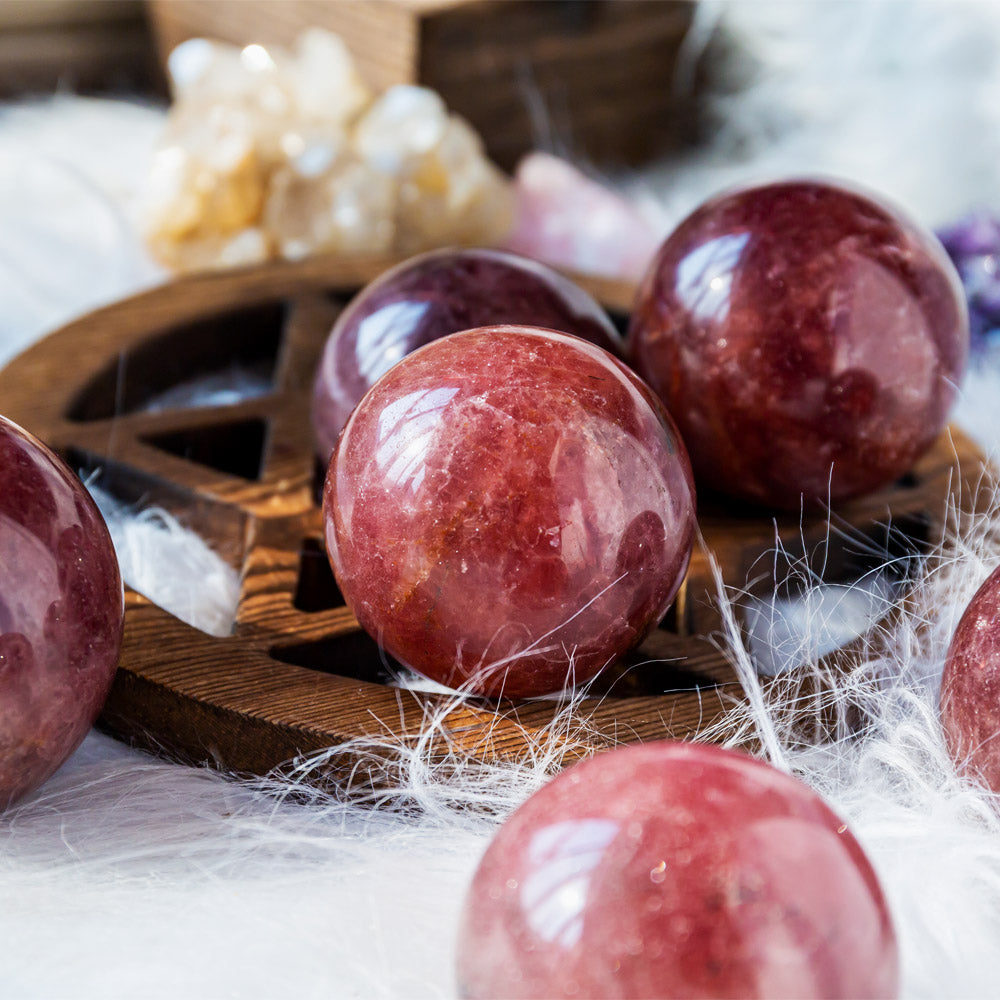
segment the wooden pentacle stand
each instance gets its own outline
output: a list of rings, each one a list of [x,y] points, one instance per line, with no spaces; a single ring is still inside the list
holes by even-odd
[[[826,515],[774,519],[766,513],[737,511],[703,499],[699,519],[702,539],[675,607],[639,650],[604,673],[573,710],[581,725],[569,731],[559,701],[494,702],[418,692],[393,684],[392,666],[346,608],[325,559],[309,413],[313,372],[331,324],[351,294],[392,262],[313,260],[299,265],[275,265],[177,281],[90,314],[51,335],[0,371],[0,411],[48,443],[79,471],[99,471],[99,483],[125,502],[163,506],[209,542],[240,572],[241,594],[232,634],[215,638],[185,624],[132,589],[126,592],[126,626],[120,666],[101,725],[128,742],[191,762],[207,762],[239,773],[264,774],[295,759],[331,748],[323,772],[334,779],[356,768],[365,741],[390,749],[420,739],[433,717],[436,753],[483,759],[516,758],[542,740],[565,740],[568,756],[623,742],[696,737],[714,727],[742,694],[733,669],[709,639],[719,623],[708,554],[717,561],[726,584],[774,589],[771,556],[777,540],[789,559],[822,559],[829,577],[848,580],[885,555],[918,551],[940,533],[949,504],[974,505],[982,469],[982,457],[961,433],[948,431],[903,481],[835,512],[833,533]],[[225,406],[150,407],[150,401],[190,380],[225,372],[235,366],[257,373],[266,391]],[[630,288],[589,283],[599,298],[620,309],[629,302]]]

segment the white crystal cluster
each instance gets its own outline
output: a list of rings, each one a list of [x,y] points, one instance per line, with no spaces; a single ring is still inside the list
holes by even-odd
[[[151,167],[146,200],[146,236],[155,255],[171,269],[190,270],[251,264],[275,257],[297,259],[317,251],[350,254],[407,254],[446,244],[482,245],[500,243],[513,224],[513,196],[509,180],[486,158],[480,137],[431,90],[399,84],[376,96],[361,78],[341,38],[316,28],[303,34],[292,52],[252,45],[242,49],[203,39],[185,41],[172,52],[168,65],[175,95],[166,130]]]

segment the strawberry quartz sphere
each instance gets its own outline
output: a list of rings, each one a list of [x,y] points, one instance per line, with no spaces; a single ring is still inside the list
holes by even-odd
[[[458,947],[458,988],[464,998],[801,998],[886,998],[898,995],[898,963],[896,939],[887,906],[871,865],[845,824],[807,786],[763,763],[719,748],[675,743],[653,743],[603,753],[563,772],[523,804],[502,827],[478,866],[467,896]]]
[[[327,340],[314,386],[312,419],[318,455],[326,463],[349,413],[376,380],[405,355],[437,338],[467,329],[499,324],[528,324],[574,334],[619,354],[624,350],[620,336],[603,309],[582,289],[545,265],[514,254],[488,249],[448,249],[423,254],[390,270],[366,287],[341,314]]]
[[[341,591],[363,627],[399,661],[436,681],[485,695],[519,697],[549,693],[590,678],[640,640],[664,615],[680,583],[689,560],[694,528],[694,495],[687,455],[668,416],[650,390],[623,364],[599,347],[565,334],[509,325],[468,331],[438,340],[406,357],[373,386],[350,417],[331,461],[324,489],[326,547]]]
[[[836,502],[877,489],[903,475],[936,438],[945,421],[969,352],[967,310],[957,275],[936,238],[873,198],[829,183],[802,181],[748,188],[717,197],[696,210],[666,239],[640,289],[629,332],[629,352],[636,369],[663,398],[687,443],[698,482],[738,498],[774,508],[798,509],[800,502]]]
[[[0,416],[0,809],[39,785],[57,769],[83,739],[105,700],[116,668],[123,627],[123,592],[117,561],[106,526],[92,499],[72,472],[39,441]]]
[[[946,656],[941,692],[941,716],[948,749],[960,768],[976,776],[994,791],[1000,793],[1000,567],[984,582],[962,615]]]

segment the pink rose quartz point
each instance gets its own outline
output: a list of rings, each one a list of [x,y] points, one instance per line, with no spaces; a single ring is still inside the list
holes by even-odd
[[[767,998],[868,998],[897,996],[899,975],[896,938],[887,906],[871,865],[845,824],[808,787],[758,760],[714,747],[662,742],[608,751],[568,769],[535,794],[506,821],[483,857],[467,894],[457,953],[458,990],[464,998]]]
[[[637,371],[662,397],[685,438],[699,484],[768,507],[797,509],[803,496],[807,503],[837,502],[875,490],[905,474],[941,431],[965,366],[969,340],[967,311],[959,279],[936,238],[866,195],[821,182],[795,181],[745,189],[719,196],[698,208],[665,240],[639,292],[629,334],[629,352]]]
[[[949,752],[960,768],[974,775],[993,791],[1000,793],[1000,567],[984,582],[962,615],[947,653],[941,687],[941,718]]]
[[[92,499],[71,471],[39,441],[0,416],[0,809],[43,783],[79,745],[103,705],[115,673],[123,629],[123,588],[109,533]]]
[[[594,299],[568,279],[537,261],[491,249],[447,249],[420,255],[386,272],[364,289],[340,315],[326,343],[315,382],[312,413],[317,452],[325,464],[330,458],[338,435],[353,408],[374,382],[401,358],[433,340],[463,330],[499,324],[528,324],[574,334],[621,355],[623,342],[607,315]]]
[[[568,270],[638,282],[648,268],[662,240],[662,235],[636,204],[614,190],[591,179],[567,161],[547,153],[532,152],[519,163],[515,174],[514,191],[516,210],[514,228],[503,243],[506,248]]]
[[[467,331],[437,340],[408,356],[379,380],[352,414],[331,461],[323,495],[327,550],[342,593],[364,628],[396,659],[436,681],[491,696],[525,697],[551,692],[588,679],[645,637],[668,609],[687,567],[694,531],[694,494],[687,457],[668,415],[650,390],[622,363],[596,345],[552,331],[506,326]]]

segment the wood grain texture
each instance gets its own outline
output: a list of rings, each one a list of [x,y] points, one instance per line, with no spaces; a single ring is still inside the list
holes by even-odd
[[[127,592],[126,630],[120,669],[102,720],[104,727],[138,746],[240,772],[263,774],[300,756],[335,747],[323,775],[348,773],[369,756],[347,742],[369,739],[383,745],[376,757],[392,758],[391,748],[421,739],[434,715],[434,751],[490,759],[524,754],[540,734],[560,725],[556,702],[500,703],[455,700],[393,687],[384,658],[343,604],[322,552],[322,529],[308,412],[313,369],[332,322],[353,292],[394,261],[317,259],[183,279],[92,313],[47,337],[0,372],[0,411],[49,443],[78,468],[102,470],[102,484],[126,500],[161,504],[213,543],[240,573],[241,594],[232,634],[215,638],[190,627],[131,590]],[[759,569],[768,590],[776,538],[793,558],[823,561],[833,577],[847,578],[864,566],[854,548],[917,550],[941,532],[949,499],[971,509],[978,503],[982,458],[965,436],[950,430],[900,484],[838,510],[835,521],[847,540],[830,531],[826,516],[778,518],[704,502],[699,519],[702,537],[675,609],[637,652],[604,673],[578,708],[579,732],[564,734],[567,756],[635,739],[698,737],[742,697],[732,669],[707,636],[719,626],[710,561],[716,559],[728,584],[740,587]],[[234,359],[270,373],[270,392],[229,406],[148,410],[149,401],[179,381],[218,371]],[[622,306],[632,289],[605,283],[590,288]]]
[[[111,92],[118,96],[139,94],[160,96],[166,93],[166,82],[156,61],[153,41],[142,4],[136,0],[44,0],[1,0],[0,5],[0,98],[37,97],[61,92],[89,94]]]

